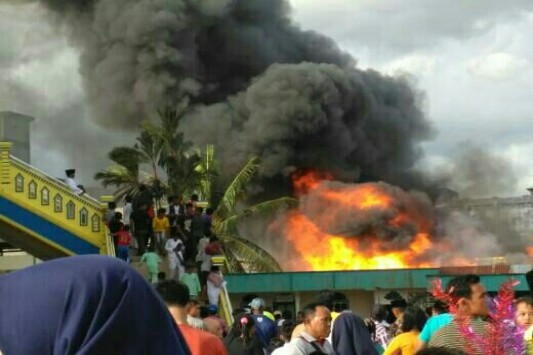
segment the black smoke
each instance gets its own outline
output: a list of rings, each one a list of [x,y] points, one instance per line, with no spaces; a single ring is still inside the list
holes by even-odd
[[[93,117],[101,125],[112,128],[130,129],[165,105],[186,101],[191,104],[191,113],[182,127],[188,138],[196,144],[215,143],[218,157],[227,171],[233,171],[252,153],[263,159],[262,175],[270,178],[284,176],[298,169],[312,167],[333,171],[341,180],[354,181],[384,180],[404,185],[413,183],[411,168],[420,155],[418,143],[430,137],[431,129],[420,108],[420,95],[403,79],[384,76],[372,70],[363,71],[356,68],[356,61],[325,36],[311,31],[302,31],[291,19],[289,2],[280,0],[42,0],[81,52],[80,68]]]

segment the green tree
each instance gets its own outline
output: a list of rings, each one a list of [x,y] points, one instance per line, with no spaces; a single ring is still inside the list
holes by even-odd
[[[201,159],[200,155],[191,149],[191,144],[184,140],[183,133],[179,132],[179,124],[187,109],[187,105],[181,105],[176,108],[168,108],[158,112],[158,122],[146,121],[141,124],[141,131],[133,147],[116,147],[107,156],[115,163],[110,167],[97,173],[95,179],[101,181],[104,186],[113,185],[117,187],[116,198],[120,198],[126,194],[135,193],[140,184],[144,184],[162,189],[162,193],[169,195],[182,195],[190,186],[194,186],[200,179],[201,173],[197,171],[197,167],[200,163]],[[148,172],[140,170],[144,167],[148,167]]]
[[[297,199],[285,197],[259,203],[243,209],[238,209],[237,202],[246,196],[246,188],[258,171],[261,162],[253,155],[245,164],[228,186],[213,214],[213,231],[222,241],[225,247],[226,256],[232,272],[277,272],[282,270],[277,261],[263,249],[251,241],[238,235],[238,225],[247,218],[270,215],[281,210],[285,210],[297,205]]]

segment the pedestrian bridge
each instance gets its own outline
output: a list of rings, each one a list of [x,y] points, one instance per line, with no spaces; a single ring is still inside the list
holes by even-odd
[[[63,256],[86,254],[100,254],[113,255],[113,245],[107,235],[106,227],[103,222],[104,205],[98,201],[87,196],[77,196],[62,182],[42,172],[22,161],[10,155],[11,142],[0,142],[0,239],[24,250],[40,259],[45,260]]]

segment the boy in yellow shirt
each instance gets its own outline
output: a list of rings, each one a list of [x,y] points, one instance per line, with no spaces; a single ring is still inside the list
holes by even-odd
[[[165,250],[166,236],[170,228],[169,218],[166,215],[166,209],[160,208],[157,213],[157,215],[152,221],[152,226],[154,234],[154,246],[156,251],[161,255],[165,255]]]

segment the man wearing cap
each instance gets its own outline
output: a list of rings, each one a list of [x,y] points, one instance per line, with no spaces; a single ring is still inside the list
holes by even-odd
[[[74,180],[76,171],[75,169],[69,169],[65,171],[67,177],[65,180],[65,182],[75,194],[80,195],[84,194],[86,192],[84,186],[83,188],[83,185],[76,184],[78,183]]]
[[[407,307],[407,303],[405,299],[402,298],[391,301],[392,312],[396,319],[394,323],[390,325],[389,332],[389,339],[392,339],[403,332],[401,331],[403,320],[403,316],[405,312],[405,308]]]
[[[271,340],[277,336],[277,327],[274,321],[267,317],[263,314],[263,310],[265,306],[265,301],[260,298],[254,298],[249,305],[252,311],[252,316],[255,322],[255,329],[264,349],[268,349]]]

